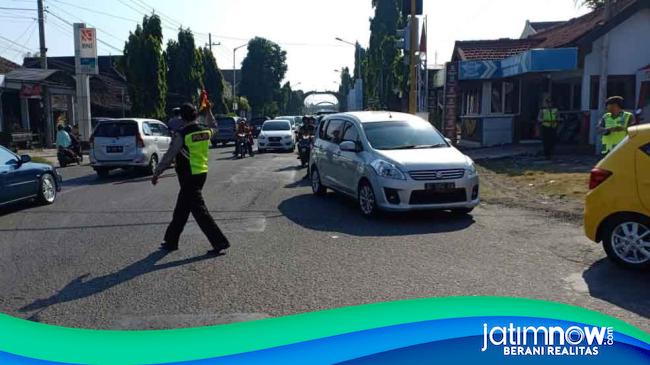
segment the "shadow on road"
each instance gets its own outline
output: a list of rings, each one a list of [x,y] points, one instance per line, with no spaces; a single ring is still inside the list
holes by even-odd
[[[75,300],[92,296],[133,279],[142,275],[157,271],[181,266],[214,258],[215,257],[207,255],[170,262],[162,264],[157,264],[157,262],[165,257],[168,253],[164,251],[156,251],[143,259],[132,264],[114,273],[84,281],[90,274],[83,275],[73,280],[69,283],[57,293],[46,299],[39,299],[19,309],[22,312],[28,312],[45,309],[50,306]]]
[[[293,197],[284,201],[279,205],[279,209],[282,214],[295,223],[305,228],[318,231],[335,232],[356,236],[401,236],[451,232],[463,230],[469,227],[475,222],[471,215],[457,215],[445,212],[433,211],[426,211],[402,213],[385,213],[376,218],[368,219],[361,216],[357,209],[355,201],[339,194],[329,194],[324,197],[317,197],[313,195],[302,195]]]
[[[647,289],[650,281],[650,273],[623,269],[617,266],[607,259],[602,259],[591,266],[583,273],[583,277],[588,286],[590,295],[593,297],[598,298],[635,313],[645,318],[650,318],[650,293]]]

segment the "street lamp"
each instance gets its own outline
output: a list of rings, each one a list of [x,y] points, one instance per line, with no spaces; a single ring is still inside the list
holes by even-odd
[[[361,60],[360,58],[361,54],[360,49],[357,48],[358,43],[354,43],[344,40],[339,37],[336,37],[335,40],[352,46],[355,47],[356,53],[357,64],[359,68],[359,78],[362,79],[362,69]]]
[[[233,49],[233,83],[232,87],[233,93],[233,110],[236,111],[238,110],[237,93],[237,89],[236,83],[237,85],[236,74],[236,51],[248,45],[248,43],[246,43]]]

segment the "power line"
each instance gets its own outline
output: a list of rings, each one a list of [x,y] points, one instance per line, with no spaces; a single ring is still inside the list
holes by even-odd
[[[57,11],[60,11],[70,16],[74,19],[76,19],[82,22],[86,23],[92,27],[94,27],[99,31],[112,38],[120,42],[123,42],[123,39],[121,39],[102,29],[90,23],[84,22],[86,21],[82,19],[73,14],[72,14],[61,8],[57,6],[53,5],[50,6],[54,7]]]
[[[33,29],[33,28],[36,23],[35,19],[31,24],[30,23],[24,31],[24,32],[19,35],[14,41],[16,43],[20,42],[20,40],[31,30],[29,29]],[[2,52],[6,51],[6,48],[1,51],[0,52]]]
[[[72,25],[74,24],[65,19],[52,12],[48,9],[47,8],[46,12],[56,18],[70,26],[74,26]],[[109,48],[110,48],[117,51],[118,52],[123,52],[123,50],[119,49],[119,48],[112,45],[111,44],[101,40],[98,37],[97,42],[102,44]]]
[[[71,6],[85,11],[101,15],[107,16],[113,18],[122,20],[132,22],[138,23],[139,21],[135,19],[128,18],[97,10],[81,6],[64,1],[60,0],[49,0],[60,4],[65,5]],[[57,7],[59,10],[63,11],[62,9]]]
[[[7,7],[0,7],[0,10],[18,11],[37,11],[37,9],[33,8],[25,8]]]

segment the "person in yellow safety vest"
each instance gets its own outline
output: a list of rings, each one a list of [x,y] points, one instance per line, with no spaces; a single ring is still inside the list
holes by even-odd
[[[206,108],[205,122],[209,126],[207,127],[197,122],[198,114],[196,109],[190,102],[181,106],[180,114],[184,124],[182,128],[175,133],[167,153],[163,157],[155,170],[151,181],[153,185],[157,184],[161,174],[176,160],[175,167],[180,186],[178,197],[172,221],[168,227],[161,248],[165,251],[177,251],[180,236],[191,213],[202,231],[207,237],[213,248],[207,255],[214,256],[220,256],[223,250],[229,248],[230,244],[215,222],[206,205],[202,195],[202,189],[206,181],[208,170],[210,139],[217,125],[210,109]]]
[[[557,141],[557,130],[559,119],[558,108],[553,108],[551,99],[546,98],[543,107],[539,112],[538,117],[538,121],[541,125],[541,133],[543,144],[544,154],[547,159],[552,159]]]
[[[621,96],[614,96],[607,99],[606,104],[607,108],[607,112],[602,118],[597,130],[602,136],[602,154],[606,155],[614,149],[619,144],[624,140],[627,135],[627,129],[636,122],[632,113],[623,110],[624,100]]]

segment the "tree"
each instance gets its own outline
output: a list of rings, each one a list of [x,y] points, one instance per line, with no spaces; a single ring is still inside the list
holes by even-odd
[[[339,89],[338,91],[341,96],[340,104],[339,107],[341,111],[347,111],[348,109],[347,97],[351,88],[353,87],[353,80],[350,74],[348,66],[341,69],[341,79]]]
[[[574,0],[576,4],[577,5],[586,6],[592,9],[597,9],[605,5],[605,0]]]
[[[396,32],[402,20],[401,15],[399,1],[395,0],[372,0],[372,4],[375,9],[375,16],[371,19],[370,26],[371,33],[366,66],[365,65],[364,92],[368,105],[374,108],[399,109],[401,104],[399,90],[403,90],[406,70],[401,61],[402,57],[396,45]]]
[[[180,28],[177,40],[169,40],[167,45],[166,56],[168,67],[168,72],[167,77],[168,81],[169,97],[168,101],[174,105],[179,105],[185,102],[190,102],[197,103],[199,96],[199,91],[203,89],[204,69],[202,58],[202,54],[195,46],[195,42],[192,30]]]
[[[213,113],[218,114],[228,114],[228,108],[225,102],[224,91],[224,81],[223,76],[218,66],[215,58],[210,49],[207,47],[200,49],[202,64],[203,62],[204,76],[203,83],[211,101],[214,105],[213,109]]]
[[[261,37],[257,37],[249,41],[248,46],[248,53],[242,64],[241,94],[246,96],[250,103],[254,115],[273,115],[277,113],[279,108],[276,101],[278,93],[280,92],[280,82],[283,80],[287,70],[286,59],[286,52],[277,44]]]
[[[166,69],[166,64],[162,49],[162,30],[160,18],[156,15],[143,17],[142,25],[137,25],[135,31],[130,33],[129,37],[124,47],[124,54],[120,67],[126,76],[128,92],[132,105],[131,112],[133,116],[161,119],[165,118],[167,88]]]

